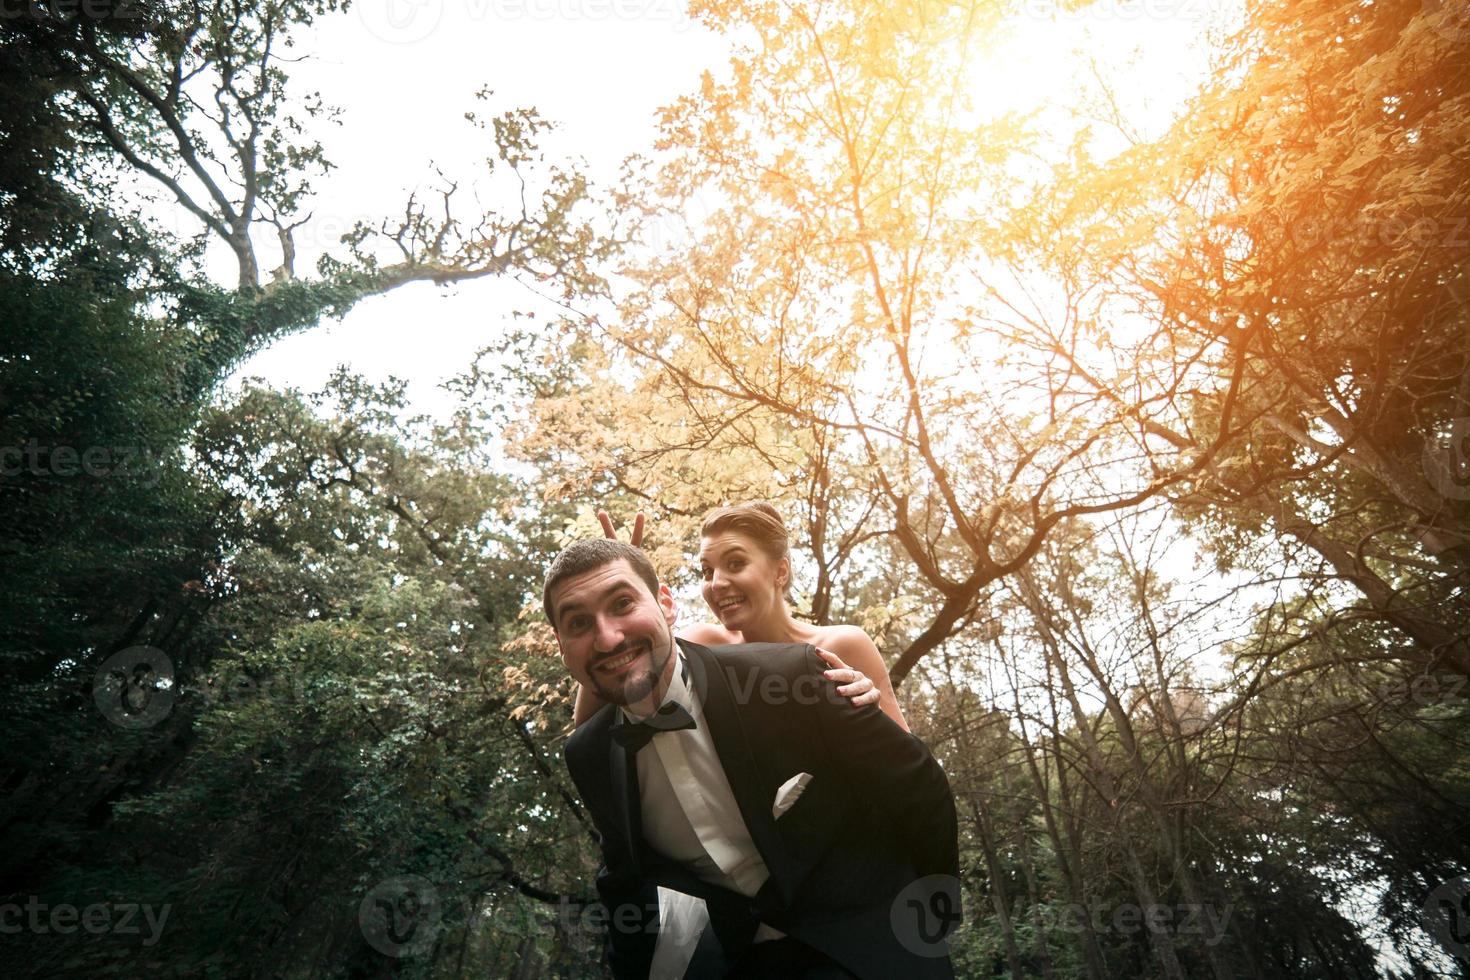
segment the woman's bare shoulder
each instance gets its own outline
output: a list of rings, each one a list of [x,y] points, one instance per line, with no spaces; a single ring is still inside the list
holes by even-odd
[[[816,634],[809,642],[833,653],[849,665],[873,676],[888,671],[882,655],[872,638],[860,627],[853,625],[834,624],[817,628]]]
[[[734,633],[717,624],[711,623],[697,623],[679,629],[676,634],[682,638],[703,645],[719,645],[736,644],[742,642],[739,633]]]
[[[874,644],[871,638],[860,626],[844,624],[834,624],[815,627],[816,632],[811,642],[815,645],[838,652],[845,647],[850,648],[855,646],[864,649],[873,648]]]

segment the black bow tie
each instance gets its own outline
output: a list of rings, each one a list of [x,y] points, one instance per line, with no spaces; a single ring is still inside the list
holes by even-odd
[[[645,747],[654,735],[663,732],[698,728],[690,713],[681,705],[672,701],[665,704],[645,722],[632,723],[622,718],[622,723],[611,728],[610,735],[632,754]]]

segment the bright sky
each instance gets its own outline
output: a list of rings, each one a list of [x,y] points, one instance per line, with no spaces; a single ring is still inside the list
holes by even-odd
[[[339,168],[323,186],[313,221],[299,244],[298,274],[309,275],[316,257],[356,221],[386,216],[401,208],[410,189],[433,184],[432,161],[452,176],[472,177],[482,171],[487,142],[463,117],[467,110],[489,116],[514,107],[532,106],[562,128],[547,141],[551,159],[582,157],[594,182],[610,184],[623,158],[652,145],[655,109],[697,84],[700,72],[726,60],[722,40],[688,22],[676,0],[356,0],[347,13],[324,18],[296,47],[311,58],[290,71],[298,91],[320,90],[327,103],[343,108],[341,127],[324,127],[319,137]],[[415,409],[441,414],[452,404],[435,385],[466,368],[476,350],[495,340],[511,306],[527,307],[527,292],[512,283],[481,281],[443,289],[420,283],[362,303],[343,319],[283,340],[245,363],[235,376],[259,375],[276,384],[316,389],[340,362],[378,382],[391,374],[408,380]],[[486,84],[496,92],[492,103],[478,103],[472,95]]]
[[[327,103],[342,108],[342,127],[323,127],[320,137],[338,169],[321,187],[312,222],[299,236],[298,274],[308,275],[317,256],[357,220],[386,216],[401,207],[409,189],[433,183],[432,161],[453,176],[473,177],[485,147],[479,133],[462,118],[469,109],[487,114],[530,105],[561,126],[550,146],[551,157],[582,157],[594,183],[611,184],[623,158],[652,146],[655,110],[695,87],[702,69],[721,70],[727,58],[725,41],[686,19],[682,0],[356,0],[347,13],[326,17],[295,45],[309,59],[290,69],[296,92],[319,90]],[[1157,134],[1194,90],[1205,66],[1199,41],[1205,26],[1239,0],[1134,0],[1065,13],[1053,0],[1023,0],[1013,32],[974,76],[982,104],[998,111],[1074,103],[1091,76],[1090,57],[1114,82],[1123,110],[1145,135]],[[248,361],[234,376],[261,375],[273,384],[316,389],[340,362],[378,382],[391,374],[407,380],[414,409],[442,415],[453,403],[436,385],[466,368],[475,351],[497,339],[511,307],[526,308],[526,290],[512,283],[484,281],[442,289],[421,283],[360,304],[339,323],[329,323],[281,341]],[[486,84],[496,91],[493,104],[477,104],[472,94]],[[1064,113],[1048,113],[1063,127]]]

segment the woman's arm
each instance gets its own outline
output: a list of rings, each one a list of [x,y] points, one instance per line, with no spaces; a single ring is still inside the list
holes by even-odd
[[[577,691],[574,709],[574,727],[579,727],[604,706],[605,702],[594,693],[579,683],[577,687]]]
[[[878,707],[906,732],[909,728],[896,699],[887,668],[874,643],[861,628],[854,626],[838,627],[830,636],[823,638],[827,649],[838,656],[846,666],[867,676],[879,694]],[[839,693],[847,693],[839,688]],[[828,671],[829,676],[835,671]]]

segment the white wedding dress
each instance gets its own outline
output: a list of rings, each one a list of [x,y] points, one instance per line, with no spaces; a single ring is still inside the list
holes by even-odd
[[[650,970],[650,980],[682,980],[703,932],[708,923],[708,911],[703,899],[658,886],[660,929]]]

